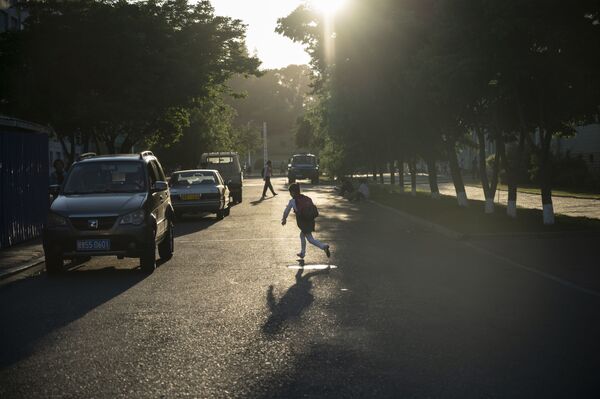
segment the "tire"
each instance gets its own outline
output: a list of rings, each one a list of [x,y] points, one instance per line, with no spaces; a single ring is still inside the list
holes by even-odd
[[[231,206],[228,206],[224,211],[224,216],[226,216],[226,217],[230,215]]]
[[[216,216],[217,220],[221,220],[224,219],[225,215],[225,210],[223,209],[216,211]]]
[[[242,192],[240,189],[240,192],[235,194],[234,195],[234,202],[237,203],[242,203]]]
[[[148,238],[146,245],[140,257],[140,266],[142,271],[149,274],[153,273],[156,267],[156,246],[155,237],[156,233],[153,232],[152,236]]]
[[[65,271],[64,266],[63,258],[62,254],[54,253],[45,253],[45,265],[47,274],[52,275],[56,275],[61,273]]]
[[[174,227],[173,222],[169,219],[168,224],[167,232],[161,243],[158,246],[158,250],[160,259],[164,261],[168,261],[172,258],[174,250]]]

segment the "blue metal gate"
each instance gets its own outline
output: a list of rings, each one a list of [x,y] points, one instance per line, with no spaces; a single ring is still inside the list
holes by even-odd
[[[49,184],[48,159],[48,136],[44,129],[35,129],[35,125],[3,118],[0,122],[0,249],[37,237],[41,235],[49,204],[48,188]]]

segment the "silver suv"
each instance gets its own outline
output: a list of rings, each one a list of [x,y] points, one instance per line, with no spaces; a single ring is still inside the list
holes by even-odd
[[[174,233],[173,228],[174,214],[169,193],[169,189],[162,167],[152,152],[146,151],[139,154],[97,156],[93,153],[85,154],[71,166],[56,198],[51,205],[43,235],[47,273],[56,273],[64,270],[64,260],[92,256],[116,256],[120,259],[127,257],[139,258],[142,271],[151,273],[156,267],[156,246],[162,260],[171,259],[174,249]]]

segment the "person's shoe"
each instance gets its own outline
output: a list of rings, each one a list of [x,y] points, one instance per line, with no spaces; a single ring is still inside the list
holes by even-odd
[[[277,196],[278,194],[279,193],[274,193],[273,196]]]
[[[324,249],[325,252],[328,258],[330,258],[331,254],[329,245],[327,245]]]
[[[304,259],[305,255],[300,253],[297,254],[297,255],[300,259]]]

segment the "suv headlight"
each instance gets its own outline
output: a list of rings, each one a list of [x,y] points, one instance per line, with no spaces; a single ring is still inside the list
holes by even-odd
[[[47,219],[47,226],[49,227],[53,227],[66,226],[67,224],[67,219],[64,217],[54,213],[49,213]]]
[[[124,225],[129,224],[136,225],[140,225],[144,222],[145,214],[144,209],[140,209],[125,215],[121,217],[120,222],[119,224]]]

